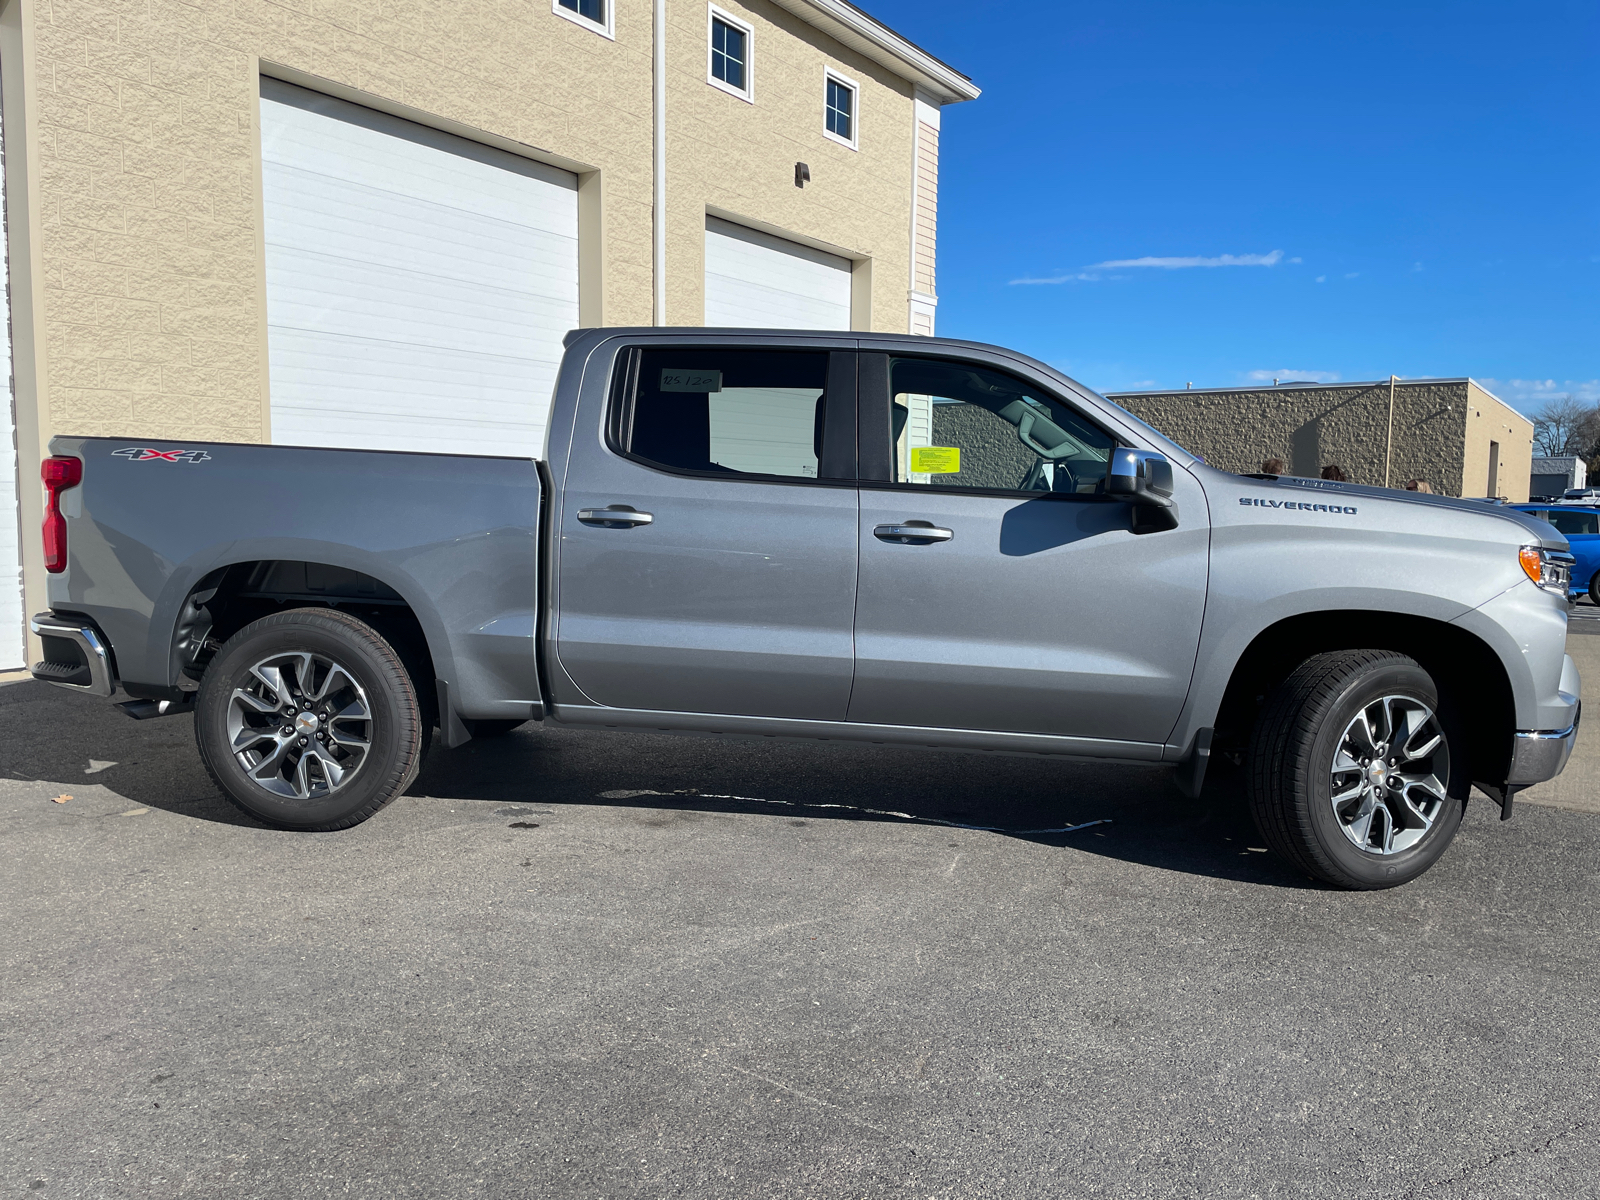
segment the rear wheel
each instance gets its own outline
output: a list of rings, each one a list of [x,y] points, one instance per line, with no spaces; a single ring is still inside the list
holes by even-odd
[[[412,680],[392,646],[369,625],[334,609],[297,609],[262,618],[235,634],[209,665],[201,681],[195,724],[199,752],[214,781],[235,804],[262,821],[293,830],[334,830],[360,823],[405,790],[420,767],[426,728]]]
[[[1590,579],[1588,595],[1591,603],[1600,606],[1600,570]]]
[[[1252,736],[1247,789],[1255,822],[1270,847],[1294,865],[1329,884],[1350,889],[1379,889],[1406,883],[1428,870],[1446,850],[1461,822],[1468,785],[1463,748],[1443,715],[1434,681],[1413,659],[1387,650],[1354,650],[1319,654],[1302,663],[1270,696]]]

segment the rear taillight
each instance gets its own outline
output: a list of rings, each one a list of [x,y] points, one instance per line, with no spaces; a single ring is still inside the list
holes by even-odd
[[[48,573],[61,573],[67,567],[67,532],[65,518],[60,509],[60,496],[62,491],[78,485],[82,479],[82,463],[79,458],[67,456],[54,456],[44,460],[41,469],[41,477],[47,492],[47,500],[42,532],[45,564]]]

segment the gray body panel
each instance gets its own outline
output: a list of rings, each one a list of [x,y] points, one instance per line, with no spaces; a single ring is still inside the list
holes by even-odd
[[[1208,529],[1204,496],[1192,474],[1175,471],[1176,498],[1184,522],[1176,529],[1137,537],[1129,531],[1127,504],[1098,497],[1018,499],[962,493],[945,488],[862,489],[860,593],[856,621],[856,676],[848,719],[868,723],[960,727],[1153,743],[1163,743],[1176,721],[1192,677],[1206,589]],[[875,526],[922,519],[955,534],[949,542],[904,545],[877,539]]]
[[[358,571],[387,584],[413,607],[425,633],[439,679],[449,684],[459,716],[527,717],[540,699],[535,651],[540,483],[532,460],[237,445],[62,437],[52,441],[52,451],[84,459],[84,483],[65,495],[69,520],[69,571],[49,577],[51,608],[85,614],[104,631],[113,648],[122,682],[168,688],[179,680],[171,649],[181,604],[200,579],[220,566],[260,560],[302,561]],[[114,452],[131,447],[205,451],[203,462],[133,461]]]
[[[1348,611],[1399,614],[1455,625],[1484,642],[1507,670],[1519,731],[1569,730],[1577,713],[1576,678],[1564,653],[1565,601],[1528,581],[1516,558],[1521,545],[1567,546],[1552,527],[1502,507],[1317,481],[1250,479],[1213,470],[1119,408],[1042,364],[994,346],[888,335],[736,330],[615,329],[574,332],[557,381],[549,426],[550,536],[542,540],[539,469],[525,460],[211,444],[205,463],[133,462],[112,455],[125,446],[178,444],[60,438],[55,450],[85,458],[85,484],[68,492],[70,570],[49,580],[52,608],[89,617],[108,637],[124,682],[174,684],[173,631],[181,601],[206,573],[231,562],[295,559],[364,572],[389,586],[414,608],[459,716],[528,716],[542,700],[556,719],[581,725],[871,741],[1141,761],[1183,759],[1214,721],[1238,659],[1260,634],[1287,618]],[[613,368],[622,349],[647,345],[803,348],[946,355],[1012,372],[1078,407],[1129,446],[1165,454],[1173,465],[1179,528],[1133,536],[1123,502],[1105,497],[1037,501],[884,486],[694,478],[651,469],[614,453],[604,437]],[[874,524],[924,519],[956,530],[944,545],[887,545],[871,536]],[[600,529],[577,521],[577,510],[621,504],[655,514],[650,526]]]
[[[558,575],[562,582],[556,614],[556,657],[564,674],[590,702],[604,706],[843,721],[851,689],[857,507],[854,489],[679,477],[592,448],[579,466],[569,473],[559,515]],[[632,528],[596,527],[579,522],[577,511],[621,504],[651,513],[653,523]]]
[[[1565,651],[1566,600],[1534,586],[1519,567],[1518,548],[1535,543],[1565,550],[1566,540],[1545,523],[1521,520],[1509,510],[1470,502],[1325,481],[1242,477],[1198,465],[1193,468],[1210,498],[1213,521],[1209,588],[1195,680],[1184,713],[1167,744],[1169,760],[1185,754],[1197,731],[1213,723],[1235,664],[1256,636],[1282,620],[1306,614],[1360,611],[1403,614],[1458,624],[1486,641],[1505,667],[1512,687],[1518,729],[1562,728],[1572,723],[1572,709],[1556,700]]]

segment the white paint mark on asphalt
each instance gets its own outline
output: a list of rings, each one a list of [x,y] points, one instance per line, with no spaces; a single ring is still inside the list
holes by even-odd
[[[146,814],[151,810],[145,807],[140,807],[117,814],[119,817],[134,817]]]
[[[923,824],[981,832],[995,832],[1018,835],[1066,834],[1100,825],[1113,823],[1112,819],[1104,818],[1069,826],[1031,829],[1012,829],[1007,827],[976,825],[891,810],[883,810],[862,806],[828,803],[799,802],[726,794],[711,794],[692,789],[680,789],[668,792],[651,789],[620,789],[600,793],[599,798],[617,800],[654,796],[670,798],[735,801],[793,808],[847,811]]]
[[[953,858],[945,873],[945,877],[952,877],[961,856],[958,852]]]
[[[114,761],[107,761],[95,760],[91,758],[89,761],[89,766],[85,769],[84,774],[94,774],[119,764]]]

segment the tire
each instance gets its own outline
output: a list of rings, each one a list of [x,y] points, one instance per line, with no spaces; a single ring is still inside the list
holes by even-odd
[[[501,737],[526,724],[526,719],[468,719],[463,718],[462,722],[474,739]]]
[[[1268,698],[1251,737],[1246,786],[1253,817],[1268,846],[1295,867],[1338,888],[1369,890],[1399,886],[1425,873],[1445,851],[1459,829],[1470,784],[1464,744],[1451,713],[1441,711],[1437,685],[1413,659],[1388,650],[1350,650],[1319,654],[1303,662]],[[1398,753],[1388,753],[1391,730],[1398,728],[1403,739]]]
[[[1588,595],[1591,603],[1600,606],[1600,570],[1590,579]]]
[[[195,728],[200,756],[215,783],[234,804],[265,823],[293,830],[330,831],[358,825],[402,793],[419,771],[427,728],[412,681],[395,649],[370,626],[335,609],[311,608],[281,612],[255,621],[230,638],[206,669],[197,698]]]

